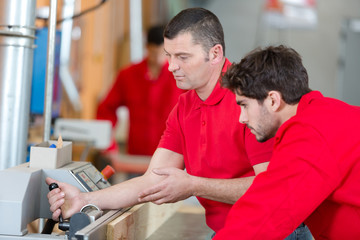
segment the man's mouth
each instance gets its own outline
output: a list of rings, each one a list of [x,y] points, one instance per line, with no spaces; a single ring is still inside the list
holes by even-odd
[[[174,74],[174,78],[177,80],[182,80],[184,77],[185,76],[175,75]]]

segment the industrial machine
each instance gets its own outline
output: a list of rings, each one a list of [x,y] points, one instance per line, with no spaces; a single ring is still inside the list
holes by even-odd
[[[32,146],[30,162],[0,171],[0,181],[2,184],[0,195],[0,239],[104,239],[106,235],[106,224],[123,213],[127,209],[122,209],[114,211],[103,212],[95,206],[84,206],[80,212],[72,216],[68,222],[61,222],[61,226],[65,226],[63,233],[51,233],[52,228],[47,234],[35,233],[29,233],[27,229],[28,224],[39,218],[51,219],[51,214],[47,197],[49,191],[49,187],[45,182],[46,177],[50,177],[55,179],[75,186],[84,192],[96,191],[110,186],[105,173],[100,173],[90,162],[75,162],[71,161],[71,143],[65,141],[62,148],[49,148],[50,145],[56,143],[56,141],[50,141],[33,147]],[[47,158],[44,169],[41,165],[45,162],[40,158]]]
[[[95,206],[84,206],[79,213],[74,214],[69,220],[62,220],[59,227],[64,232],[52,233],[51,213],[46,195],[50,189],[45,182],[46,177],[50,177],[77,187],[84,192],[96,191],[110,186],[105,176],[101,173],[89,162],[73,162],[71,143],[65,141],[62,147],[53,148],[49,147],[54,143],[49,141],[52,112],[54,73],[56,29],[56,12],[57,0],[51,0],[48,17],[46,75],[39,78],[45,77],[44,112],[44,132],[43,143],[36,146],[31,147],[30,161],[25,164],[29,121],[31,86],[31,78],[33,71],[33,60],[36,44],[45,44],[45,42],[34,42],[41,37],[35,35],[36,0],[2,0],[0,4],[0,163],[0,239],[26,239],[30,240],[41,239],[105,239],[107,224],[128,209],[123,209],[103,212]],[[74,1],[69,0],[64,3],[63,15],[62,36],[64,41],[70,41],[71,27]],[[69,45],[62,42],[61,47],[64,53],[60,55],[60,66],[66,67],[59,70],[62,82],[69,83],[69,74],[66,66],[69,54]],[[41,233],[31,233],[26,226],[38,219],[49,219]],[[76,107],[78,96],[74,91],[70,84],[64,84],[70,99]],[[84,135],[93,134],[93,131],[83,131],[82,128],[77,127],[77,135],[66,136],[70,138],[80,137],[84,141]],[[105,147],[107,142],[98,141],[98,135],[95,140],[91,138],[93,145]],[[109,129],[108,123],[104,123],[102,128]],[[67,124],[65,129],[70,129]],[[39,97],[35,93],[33,97]],[[108,133],[108,129],[102,133]],[[101,4],[107,1],[102,0]],[[89,128],[93,130],[93,125]]]

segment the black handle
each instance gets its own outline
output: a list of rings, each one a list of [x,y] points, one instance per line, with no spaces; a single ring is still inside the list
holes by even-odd
[[[51,183],[49,186],[49,191],[51,191],[56,188],[58,188],[58,184],[56,183]]]
[[[60,230],[66,231],[69,230],[69,222],[65,222],[63,219],[62,215],[60,212],[59,219],[59,226],[58,226]],[[59,188],[58,184],[54,183],[51,183],[49,186],[49,191],[51,191],[57,188]]]

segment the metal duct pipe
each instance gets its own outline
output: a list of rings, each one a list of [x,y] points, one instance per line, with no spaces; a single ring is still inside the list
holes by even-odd
[[[30,101],[33,55],[35,32],[35,22],[36,0],[1,0],[0,3],[0,170],[18,165],[26,161],[26,151],[28,132]]]
[[[47,54],[46,78],[45,92],[44,113],[44,132],[43,141],[47,141],[50,140],[51,125],[52,109],[53,92],[54,74],[55,49],[55,45],[56,23],[56,18],[57,0],[50,0],[49,19],[48,39]]]

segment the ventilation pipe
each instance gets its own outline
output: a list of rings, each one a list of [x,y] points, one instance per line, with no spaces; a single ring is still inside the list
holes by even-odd
[[[31,86],[35,32],[36,0],[2,0],[0,3],[0,170],[15,166],[25,162],[26,158],[26,151],[28,135],[30,103]]]

